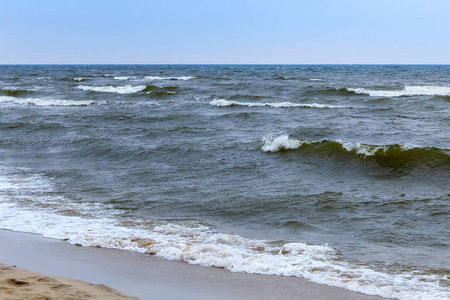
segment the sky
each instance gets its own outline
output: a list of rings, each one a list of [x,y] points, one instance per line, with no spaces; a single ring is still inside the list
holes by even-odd
[[[232,0],[120,0],[0,0],[0,64],[450,64],[450,0]]]

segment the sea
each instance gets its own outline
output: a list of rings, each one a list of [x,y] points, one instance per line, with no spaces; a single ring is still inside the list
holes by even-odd
[[[367,294],[399,299],[450,299],[450,65],[1,65],[0,70],[0,229],[32,233],[86,247],[113,248],[144,253],[173,260],[245,273],[303,277],[311,281]]]

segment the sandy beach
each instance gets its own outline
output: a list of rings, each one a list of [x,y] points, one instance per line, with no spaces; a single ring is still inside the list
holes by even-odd
[[[0,261],[8,265],[0,265],[0,299],[132,299],[136,297],[143,299],[348,299],[383,299],[380,297],[370,296],[352,292],[339,288],[316,284],[300,278],[233,273],[219,268],[205,267],[174,261],[170,261],[142,254],[116,250],[74,246],[62,241],[44,238],[38,235],[0,230]]]
[[[49,276],[8,265],[0,264],[0,295],[1,299],[75,299],[108,299],[112,300],[131,299],[137,299],[137,298],[124,295],[104,285],[89,284],[82,281],[53,276]]]

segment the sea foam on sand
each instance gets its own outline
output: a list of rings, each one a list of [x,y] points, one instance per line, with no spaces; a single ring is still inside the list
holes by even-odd
[[[169,261],[155,257],[133,252],[91,247],[74,247],[61,241],[44,238],[38,235],[0,230],[0,256],[3,262],[43,273],[72,278],[93,283],[101,283],[127,294],[139,297],[143,299],[222,300],[234,299],[247,300],[253,299],[266,300],[281,299],[285,300],[304,299],[324,300],[332,298],[338,300],[379,300],[383,298],[361,294],[334,287],[315,284],[301,278],[234,273],[218,268],[207,268],[175,261]],[[44,281],[50,278],[51,287],[61,287],[52,276],[37,274],[32,276],[34,281]],[[87,299],[128,299],[117,297],[102,297],[97,296]],[[27,281],[32,279],[8,276],[17,280]],[[70,288],[73,283],[64,282],[66,288]],[[28,297],[20,297],[17,299],[35,299]],[[74,297],[69,299],[86,299]],[[86,284],[86,289],[92,286]],[[101,289],[105,287],[95,285]]]

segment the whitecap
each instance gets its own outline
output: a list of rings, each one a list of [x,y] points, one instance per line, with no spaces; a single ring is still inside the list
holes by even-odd
[[[7,102],[21,104],[31,104],[39,106],[84,106],[94,104],[97,102],[93,101],[85,101],[69,100],[51,99],[29,98],[20,98],[5,96],[1,96],[0,98],[0,102]]]
[[[42,175],[18,171],[10,172],[0,169],[0,228],[40,234],[46,237],[63,240],[75,245],[110,248],[153,254],[167,259],[185,261],[192,264],[218,267],[237,272],[285,276],[303,277],[315,282],[340,287],[367,294],[404,299],[448,299],[449,290],[439,284],[439,280],[446,280],[444,275],[428,275],[409,273],[391,274],[374,271],[367,267],[353,265],[340,260],[339,256],[333,248],[327,245],[309,245],[299,241],[286,243],[246,238],[235,234],[219,233],[208,226],[195,221],[175,221],[160,223],[143,219],[128,219],[121,215],[123,210],[115,210],[113,206],[96,203],[83,203],[71,201],[60,195],[50,179]]]
[[[427,275],[410,273],[392,274],[374,271],[368,267],[352,265],[341,260],[335,250],[327,245],[311,245],[298,241],[287,243],[246,238],[235,234],[219,233],[209,226],[193,221],[174,221],[162,223],[145,219],[128,219],[121,216],[122,210],[115,210],[113,206],[87,202],[83,203],[71,201],[60,195],[50,179],[44,176],[15,172],[10,173],[0,170],[0,228],[40,234],[46,237],[63,240],[75,245],[118,249],[151,254],[171,260],[179,260],[198,265],[219,267],[234,272],[240,272],[284,276],[302,277],[318,283],[336,286],[363,293],[403,299],[444,299],[449,296],[449,291],[438,282],[445,279],[443,275]]]
[[[131,86],[131,85],[115,87],[111,86],[87,86],[81,85],[77,88],[87,91],[104,92],[123,94],[129,94],[138,92],[143,91],[146,87],[145,85],[139,86]]]
[[[391,146],[387,145],[372,145],[362,144],[358,142],[345,142],[340,140],[336,140],[336,142],[340,143],[343,148],[349,152],[354,152],[365,157],[370,156],[374,156],[381,151],[385,153],[389,148]],[[413,146],[409,146],[401,144],[399,147],[400,150],[403,151],[409,150],[414,148]]]
[[[119,80],[128,80],[133,78],[135,77],[129,76],[118,76],[114,77],[114,79]]]
[[[257,102],[243,102],[231,101],[223,99],[215,99],[208,104],[219,107],[234,106],[258,107],[262,107],[285,108],[299,107],[310,108],[345,108],[345,106],[340,106],[321,104],[316,103],[308,104],[303,104],[288,102],[267,102],[263,103]]]
[[[173,77],[169,77],[151,76],[146,76],[145,79],[150,80],[185,80],[183,81],[188,80],[195,78],[196,77],[188,76]]]
[[[347,90],[358,94],[367,94],[372,97],[391,97],[414,96],[450,96],[450,87],[428,86],[405,86],[405,88],[401,90],[372,90],[364,88],[347,88]]]
[[[78,77],[73,79],[76,81],[80,81],[78,82],[83,81],[86,79],[82,77]]]
[[[392,145],[370,145],[357,142],[351,142],[339,140],[339,139],[330,141],[325,139],[313,140],[291,139],[288,134],[284,134],[276,137],[263,138],[263,144],[260,148],[265,152],[276,152],[282,150],[288,150],[297,149],[304,145],[318,144],[324,142],[328,142],[335,143],[339,144],[342,148],[349,152],[352,152],[365,157],[375,156],[379,153],[386,153]],[[415,146],[410,146],[402,144],[398,144],[398,146],[401,151],[405,151],[410,150],[415,148]]]
[[[274,138],[263,138],[263,146],[260,148],[265,152],[276,152],[280,150],[295,149],[299,148],[300,147],[307,142],[305,141],[295,139],[291,139],[290,140],[289,135],[285,134]]]

